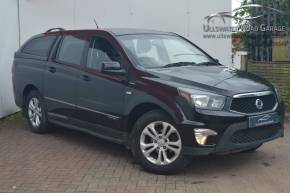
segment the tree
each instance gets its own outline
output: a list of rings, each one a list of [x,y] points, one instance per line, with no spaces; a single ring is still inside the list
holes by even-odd
[[[270,31],[260,31],[262,30],[254,31],[247,31],[241,34],[243,35],[242,39],[245,45],[249,52],[249,58],[253,60],[260,61],[272,61],[272,36],[282,36],[287,37],[290,32],[290,14],[289,10],[290,0],[243,0],[240,6],[251,5],[256,5],[258,4],[264,6],[264,8],[260,8],[257,6],[251,7],[247,7],[236,12],[235,16],[243,19],[236,19],[236,23],[240,26],[244,26],[246,25],[251,26],[258,27],[262,25],[271,26],[286,26],[286,32]],[[271,8],[282,11],[281,13],[269,8]],[[246,19],[251,17],[256,19],[247,20]]]

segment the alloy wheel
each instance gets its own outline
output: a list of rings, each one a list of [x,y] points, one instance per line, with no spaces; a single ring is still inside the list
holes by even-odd
[[[150,162],[156,165],[168,165],[174,162],[179,156],[181,152],[182,146],[181,139],[178,130],[172,125],[166,122],[161,121],[157,121],[149,124],[144,129],[141,134],[140,139],[140,147],[143,154],[146,159]]]
[[[34,97],[30,99],[28,103],[28,114],[29,120],[32,126],[36,128],[40,126],[41,125],[42,117],[42,110],[41,108],[39,99],[35,97]]]

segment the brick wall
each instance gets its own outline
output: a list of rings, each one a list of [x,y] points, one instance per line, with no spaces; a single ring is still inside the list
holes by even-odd
[[[284,100],[288,110],[290,110],[290,62],[269,62],[265,63],[248,61],[247,67],[247,71],[261,76],[265,78],[271,82],[276,86],[277,86],[280,92],[282,97]]]

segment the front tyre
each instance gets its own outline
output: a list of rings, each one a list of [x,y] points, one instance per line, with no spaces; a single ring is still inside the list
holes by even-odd
[[[29,125],[30,125],[31,130],[36,133],[45,133],[49,131],[50,131],[48,123],[46,117],[45,107],[41,95],[36,91],[32,91],[26,96],[24,112]]]
[[[184,168],[191,160],[183,155],[182,139],[178,130],[175,125],[167,115],[162,111],[158,110],[154,110],[144,114],[143,116],[139,118],[134,127],[133,130],[132,149],[133,155],[140,165],[148,171],[155,173],[162,174],[172,174],[177,172]]]

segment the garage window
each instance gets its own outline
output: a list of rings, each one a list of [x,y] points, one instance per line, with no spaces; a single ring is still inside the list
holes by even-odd
[[[65,63],[79,65],[81,64],[82,57],[84,49],[86,45],[86,40],[81,39],[81,38],[76,36],[68,35],[69,36],[65,36],[61,45],[58,55],[57,60],[58,60]]]
[[[26,44],[23,49],[23,53],[25,53],[38,56],[47,57],[49,54],[51,48],[56,38],[56,36],[43,36],[45,37],[40,37],[33,39]]]

